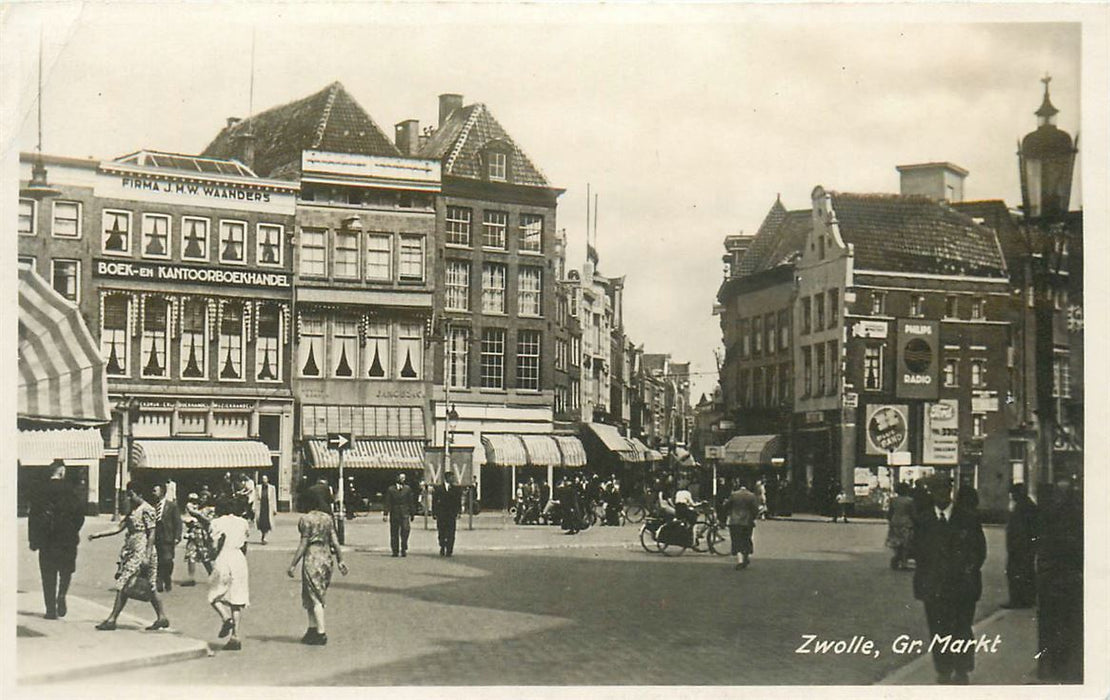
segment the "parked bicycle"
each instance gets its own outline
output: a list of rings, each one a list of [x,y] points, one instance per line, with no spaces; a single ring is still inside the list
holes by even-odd
[[[727,533],[720,526],[712,507],[707,504],[703,504],[697,508],[697,518],[692,522],[683,518],[673,517],[647,516],[640,530],[640,545],[649,553],[661,552],[667,556],[679,556],[687,549],[692,549],[697,552],[709,552],[721,556],[730,555],[730,549],[727,539]]]

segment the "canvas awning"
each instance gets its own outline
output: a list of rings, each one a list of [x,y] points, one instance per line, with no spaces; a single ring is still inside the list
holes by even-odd
[[[781,436],[777,435],[748,435],[732,437],[724,446],[724,454],[720,464],[730,465],[771,465],[773,457],[781,457],[783,453]]]
[[[631,462],[644,461],[638,454],[634,446],[625,438],[621,435],[615,426],[599,423],[588,423],[587,425],[590,430],[602,443],[605,447],[623,460]]]
[[[662,453],[656,450],[648,448],[647,452],[647,456],[648,460],[653,462],[660,461],[663,459]]]
[[[272,464],[269,448],[263,443],[248,440],[134,440],[132,446],[133,468],[168,469],[239,469],[270,468]]]
[[[577,468],[586,466],[587,462],[587,458],[585,450],[580,440],[573,436],[555,435],[551,437],[557,444],[561,454],[562,460],[562,466],[568,468]]]
[[[526,450],[529,465],[543,467],[552,466],[557,467],[562,465],[562,458],[558,447],[551,435],[538,435],[526,434],[520,436]]]
[[[56,459],[67,461],[79,461],[100,460],[103,456],[103,439],[99,429],[91,428],[77,429],[35,430],[20,430],[17,440],[17,459],[22,466],[46,466]]]
[[[528,457],[523,443],[519,435],[509,434],[483,434],[481,440],[486,452],[485,464],[506,467],[521,467],[528,465]]]
[[[652,456],[653,449],[651,450],[641,441],[637,438],[633,437],[627,439],[636,451],[641,461],[654,461],[662,457],[658,452],[654,452],[657,457]]]
[[[374,440],[356,439],[344,454],[344,468],[369,469],[424,470],[424,445],[422,441],[414,440]],[[314,468],[339,468],[339,451],[328,448],[326,440],[314,439],[306,441]]]
[[[91,425],[106,423],[109,419],[104,360],[76,305],[60,295],[27,265],[20,265],[18,271],[18,418]]]

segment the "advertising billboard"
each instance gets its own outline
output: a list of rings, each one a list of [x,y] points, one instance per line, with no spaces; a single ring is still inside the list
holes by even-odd
[[[939,322],[921,319],[897,319],[896,385],[895,390],[898,398],[933,399],[938,398],[939,372]]]
[[[908,407],[902,404],[872,404],[867,406],[865,427],[866,439],[866,455],[881,455],[908,450],[909,437]]]

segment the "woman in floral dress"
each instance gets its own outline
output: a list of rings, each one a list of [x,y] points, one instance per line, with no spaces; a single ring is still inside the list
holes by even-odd
[[[155,630],[168,627],[170,622],[165,616],[161,602],[155,590],[148,583],[157,565],[154,541],[156,518],[155,509],[143,499],[137,487],[133,482],[129,482],[126,490],[124,508],[129,511],[114,529],[89,535],[89,541],[126,531],[126,538],[121,549],[116,576],[116,595],[113,609],[108,617],[95,627],[99,630],[108,631],[116,629],[117,620],[128,599],[126,590],[140,578],[146,578],[150,592],[150,601],[158,618],[146,630]]]
[[[327,641],[324,610],[326,593],[331,581],[333,558],[343,576],[349,572],[343,560],[331,513],[331,507],[328,499],[317,492],[310,490],[305,497],[304,513],[298,522],[300,542],[287,572],[289,577],[294,577],[298,562],[302,563],[302,602],[307,614],[309,627],[301,641],[306,644],[317,645],[326,645]]]

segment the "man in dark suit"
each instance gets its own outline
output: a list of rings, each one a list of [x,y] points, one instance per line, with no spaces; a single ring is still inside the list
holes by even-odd
[[[1015,483],[1010,488],[1012,504],[1006,528],[1007,561],[1006,570],[1009,592],[1009,601],[1001,607],[1008,608],[1032,608],[1036,598],[1036,580],[1035,559],[1038,525],[1038,514],[1037,507],[1029,497],[1025,483]]]
[[[390,544],[393,557],[406,557],[409,536],[411,529],[411,522],[415,513],[415,503],[414,492],[406,483],[406,476],[402,471],[397,476],[394,484],[389,487],[386,492],[383,513],[383,520],[388,518],[390,523]]]
[[[172,576],[174,565],[175,549],[182,539],[183,529],[182,519],[177,504],[165,498],[165,490],[163,484],[155,484],[152,489],[152,504],[156,513],[155,544],[157,563],[156,590],[159,592],[172,590]]]
[[[80,530],[84,521],[84,508],[77,495],[65,480],[65,468],[63,462],[56,460],[51,465],[50,477],[40,493],[32,502],[28,516],[28,533],[30,550],[38,552],[46,619],[56,619],[67,614],[66,596],[75,567]]]
[[[962,643],[972,638],[972,624],[976,605],[982,590],[980,569],[986,557],[986,542],[978,516],[972,508],[953,506],[951,479],[938,474],[927,478],[925,485],[932,505],[922,513],[915,530],[917,564],[913,582],[914,597],[923,601],[931,639],[929,648],[933,656],[938,682],[946,684],[968,684],[968,675],[974,665],[974,645]]]
[[[454,475],[450,470],[445,470],[443,483],[435,487],[433,494],[433,502],[432,507],[437,526],[437,530],[441,556],[452,557],[455,539],[457,519],[461,510],[461,502],[462,490],[459,486]]]

